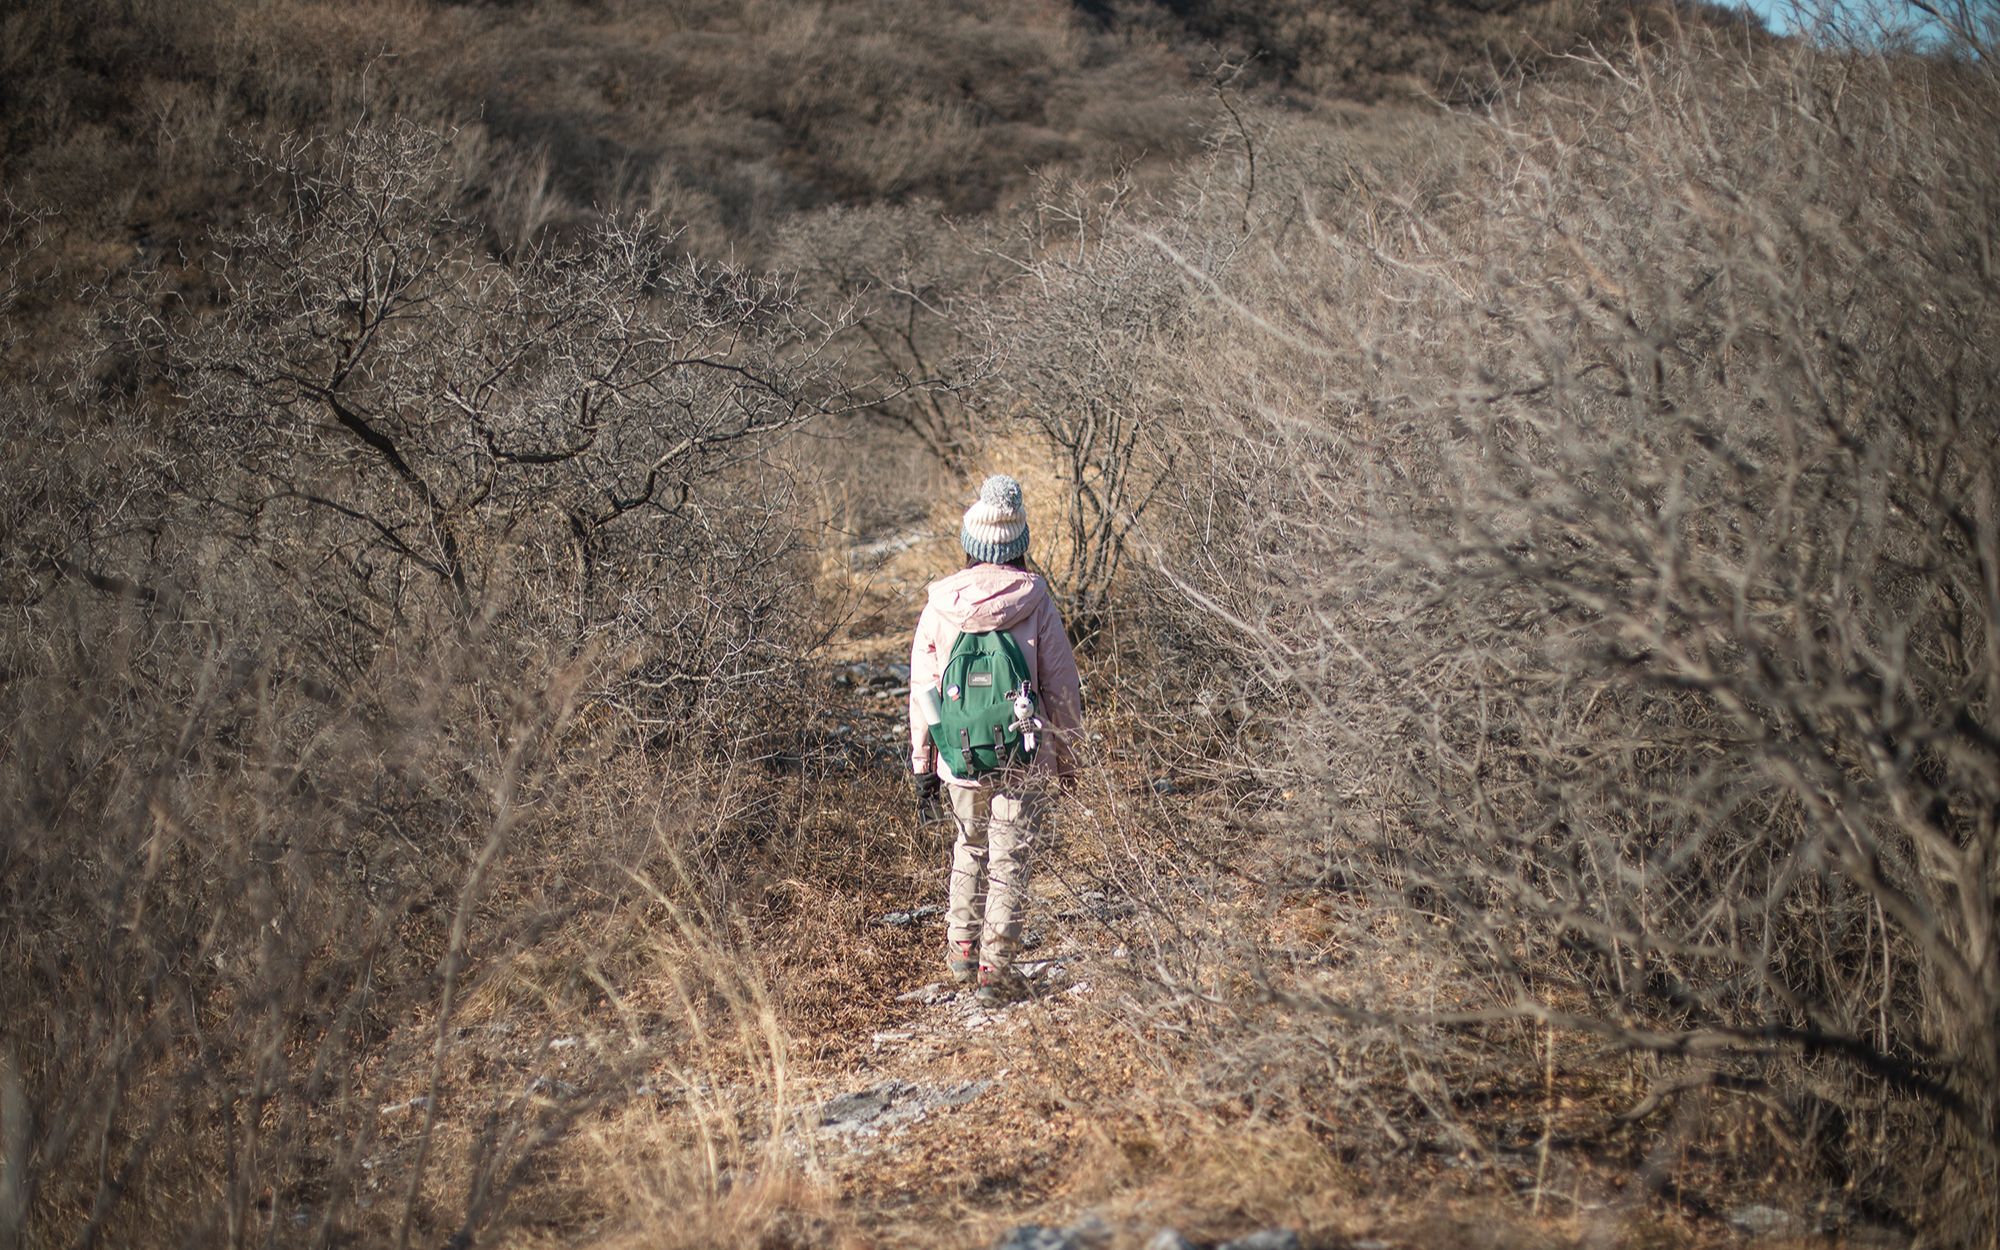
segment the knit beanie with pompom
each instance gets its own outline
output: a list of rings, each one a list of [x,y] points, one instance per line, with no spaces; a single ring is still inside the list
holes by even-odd
[[[984,481],[978,499],[964,514],[960,540],[967,554],[976,560],[993,563],[1006,563],[1021,557],[1029,546],[1029,530],[1020,483],[1009,475],[992,475]]]

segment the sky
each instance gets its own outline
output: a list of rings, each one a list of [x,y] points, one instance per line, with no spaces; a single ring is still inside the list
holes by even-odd
[[[1739,7],[1747,8],[1764,19],[1766,25],[1774,29],[1786,29],[1790,26],[1789,0],[1740,0]]]
[[[1758,14],[1773,31],[1797,30],[1801,11],[1806,15],[1808,25],[1815,16],[1835,15],[1845,23],[1860,22],[1872,27],[1875,21],[1886,18],[1892,27],[1921,30],[1931,24],[1904,0],[1722,0]]]
[[[1767,24],[1776,25],[1777,21],[1775,10],[1780,6],[1775,0],[1738,0],[1736,7],[1746,8],[1764,18]]]

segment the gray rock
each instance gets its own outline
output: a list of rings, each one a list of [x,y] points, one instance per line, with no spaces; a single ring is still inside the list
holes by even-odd
[[[1114,1229],[1101,1217],[1093,1213],[1084,1216],[1066,1229],[1034,1224],[1018,1226],[1005,1234],[995,1243],[994,1250],[1090,1250],[1107,1244],[1114,1234]]]
[[[1351,1242],[1351,1250],[1391,1250],[1388,1242],[1377,1239],[1359,1239]]]
[[[934,1105],[942,1107],[953,1107],[963,1105],[970,1102],[991,1088],[992,1081],[984,1079],[963,1082],[945,1088],[936,1095]]]
[[[429,1097],[420,1095],[403,1102],[382,1105],[379,1109],[381,1115],[391,1115],[404,1112],[426,1111],[431,1103]]]
[[[905,911],[895,911],[883,914],[876,919],[877,924],[886,927],[908,927],[942,914],[946,908],[941,904],[927,904]]]
[[[1171,1228],[1162,1228],[1156,1232],[1152,1238],[1147,1241],[1144,1250],[1196,1250],[1194,1244],[1187,1240],[1178,1230]]]
[[[993,1250],[1083,1250],[1082,1243],[1073,1237],[1068,1230],[1033,1224],[1016,1227],[1004,1234],[994,1243]]]
[[[823,1126],[839,1129],[857,1128],[878,1118],[901,1096],[913,1091],[913,1087],[900,1080],[892,1080],[865,1090],[839,1095],[823,1105],[820,1110],[820,1122]]]
[[[1301,1239],[1295,1231],[1288,1229],[1274,1228],[1259,1231],[1222,1244],[1217,1250],[1301,1250]]]
[[[850,1134],[860,1138],[880,1136],[926,1118],[931,1112],[967,1104],[991,1087],[990,1080],[967,1081],[943,1087],[931,1087],[893,1079],[870,1088],[841,1095],[821,1105],[818,1112],[818,1127],[832,1134]]]
[[[932,537],[928,530],[921,528],[888,536],[869,543],[857,545],[850,550],[850,562],[856,569],[871,569],[880,567],[893,557]]]
[[[1774,1207],[1758,1204],[1747,1204],[1729,1213],[1728,1221],[1736,1229],[1750,1236],[1767,1236],[1783,1234],[1798,1229],[1802,1223],[1789,1213]]]

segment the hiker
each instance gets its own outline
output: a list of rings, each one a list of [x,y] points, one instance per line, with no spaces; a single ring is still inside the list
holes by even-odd
[[[976,998],[989,1005],[1021,997],[1026,987],[1014,968],[1031,855],[1051,783],[1068,784],[1073,765],[1071,735],[1081,724],[1079,675],[1061,617],[1044,579],[1026,569],[1029,528],[1019,482],[997,474],[985,480],[978,498],[964,515],[960,540],[968,558],[964,568],[931,584],[915,633],[911,658],[911,760],[920,822],[937,812],[941,790],[948,798],[956,830],[949,884],[947,967],[959,984],[977,983]]]

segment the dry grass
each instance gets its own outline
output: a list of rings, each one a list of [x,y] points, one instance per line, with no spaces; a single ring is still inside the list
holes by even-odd
[[[1543,1191],[1548,1159],[1489,1105],[1559,1052],[1551,1077],[1602,1116],[1595,1135],[1576,1125],[1528,1134],[1607,1157],[1710,1218],[1766,1188],[1851,1223],[1911,1221],[1946,1241],[1986,1244],[1992,1108],[1962,1101],[1992,1062],[1989,992],[1958,972],[1962,942],[1987,950],[1987,747],[1990,672],[1980,582],[1994,547],[1974,516],[1991,477],[1992,440],[1973,417],[1995,382],[1973,345],[1992,325],[1986,168],[1993,81],[1981,68],[1795,49],[1745,54],[1699,44],[1605,63],[1592,78],[1527,88],[1479,128],[1438,127],[1390,161],[1334,158],[1300,180],[1314,195],[1265,205],[1264,234],[1222,268],[1151,231],[1184,265],[1207,349],[1175,389],[1193,410],[1195,476],[1148,521],[1169,657],[1155,703],[1181,709],[1180,735],[1243,747],[1255,826],[1281,832],[1273,859],[1248,863],[1272,896],[1339,899],[1350,940],[1387,908],[1463,963],[1393,1010],[1294,952],[1222,933],[1250,987],[1218,992],[1218,1008],[1269,999],[1293,1012],[1291,1042],[1317,1058],[1346,1051],[1356,1030],[1395,1030],[1393,1054],[1427,1073],[1389,1106],[1390,1141],[1421,1117],[1493,1175]],[[1888,189],[1872,154],[1892,147],[1912,163],[1903,186],[1928,188],[1919,210]],[[1677,1123],[1633,1127],[1606,1115],[1620,1085],[1634,1106],[1681,1108]],[[1180,233],[1229,233],[1239,212],[1210,206]],[[1773,90],[1805,110],[1800,125],[1763,120]],[[1237,1088],[1283,1082],[1280,1065],[1243,1070]]]
[[[301,2],[180,17],[175,5],[37,10],[0,28],[0,67],[66,55],[8,81],[8,183],[66,202],[72,219],[0,221],[8,473],[0,724],[0,1244],[930,1245],[1097,1213],[1121,1247],[1168,1223],[1209,1239],[1280,1223],[1318,1243],[1706,1245],[1745,1201],[1946,1244],[1990,1243],[1991,1135],[1992,341],[1992,77],[1985,65],[1692,40],[1509,85],[1476,114],[1274,103],[1247,84],[1188,94],[1185,31],[1270,42],[1289,88],[1361,75],[1344,8],[1194,7],[1129,39],[1039,4],[917,14],[877,5],[334,6]],[[956,566],[959,512],[988,471],[1025,480],[1040,562],[1090,630],[1091,769],[1057,815],[1040,882],[1047,937],[1089,985],[969,1029],[898,995],[938,978],[935,928],[875,923],[941,893],[945,834],[909,818],[900,691],[837,684],[835,665],[899,661],[924,582]],[[997,1083],[861,1151],[806,1125],[822,1099],[887,1078]],[[1394,73],[1432,80],[1500,16],[1448,30],[1393,29]],[[400,120],[320,143],[274,137],[353,108],[367,98]],[[684,264],[680,252],[737,249],[784,259],[799,280]],[[689,224],[678,243],[587,209],[645,202]],[[124,166],[181,171],[90,202],[83,190]],[[1548,5],[1509,36],[1582,29],[1583,7]],[[160,276],[121,288],[133,222]],[[1046,176],[1131,157],[1143,165],[1099,182]],[[110,276],[87,300],[65,282],[84,263]]]

